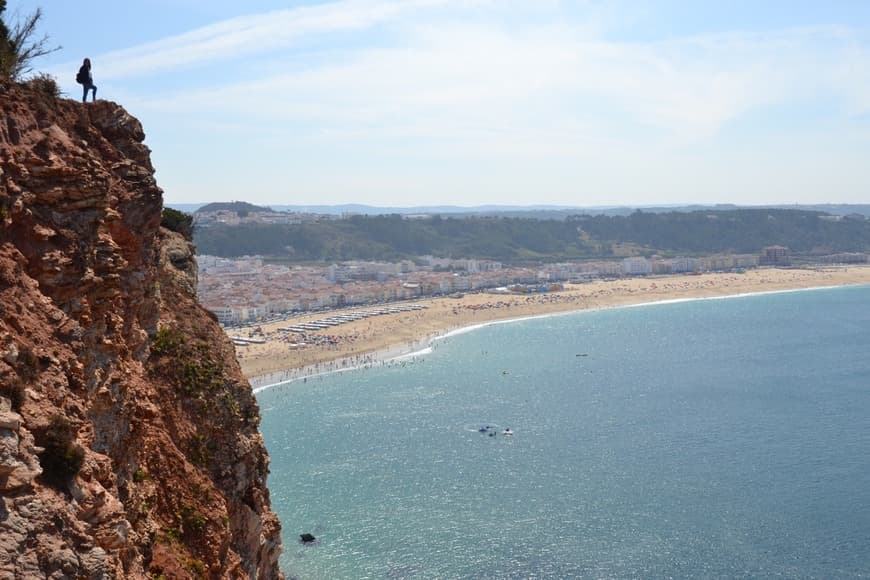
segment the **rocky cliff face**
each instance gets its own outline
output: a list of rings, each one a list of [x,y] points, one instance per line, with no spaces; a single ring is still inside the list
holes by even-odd
[[[194,294],[196,269],[190,242],[160,226],[162,201],[140,123],[114,103],[103,101],[86,105],[45,95],[17,85],[0,84],[0,578],[279,577],[280,525],[270,509],[266,482],[268,460],[258,427],[260,411],[235,359],[233,349],[213,318],[197,304]]]

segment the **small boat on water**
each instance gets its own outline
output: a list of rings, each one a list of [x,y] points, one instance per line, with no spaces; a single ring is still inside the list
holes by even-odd
[[[504,435],[513,435],[514,433],[510,427],[507,428],[502,431],[503,436]]]

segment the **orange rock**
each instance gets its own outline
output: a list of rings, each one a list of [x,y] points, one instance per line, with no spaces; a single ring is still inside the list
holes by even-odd
[[[162,201],[141,124],[115,103],[100,100],[87,106],[0,81],[0,278],[0,402],[5,401],[0,418],[0,499],[7,513],[0,521],[0,554],[16,554],[16,558],[0,558],[0,577],[146,577],[150,572],[185,578],[193,567],[220,578],[281,578],[277,560],[281,549],[280,525],[271,509],[266,481],[268,459],[259,429],[259,411],[249,385],[239,370],[230,341],[195,299],[196,267],[192,245],[178,234],[160,228]],[[174,348],[161,350],[158,340],[170,334],[181,338]],[[72,451],[64,461],[49,462],[56,449]],[[68,435],[50,430],[57,424],[70,425]],[[48,461],[59,474],[42,473]]]

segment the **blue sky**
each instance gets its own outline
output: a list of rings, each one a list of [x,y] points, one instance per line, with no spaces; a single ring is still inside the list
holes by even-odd
[[[112,0],[47,1],[8,0],[7,18],[43,7],[42,30],[64,49],[37,62],[37,69],[54,75],[71,98],[81,98],[74,74],[83,57],[91,57],[99,97],[118,102],[143,122],[159,182],[169,203],[240,200],[266,204],[477,205],[653,205],[695,203],[870,203],[870,171],[866,170],[870,139],[870,1],[775,1],[345,0],[338,1]]]

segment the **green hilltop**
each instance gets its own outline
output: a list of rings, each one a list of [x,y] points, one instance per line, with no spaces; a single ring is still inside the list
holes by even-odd
[[[261,212],[270,213],[274,211],[269,206],[258,206],[242,201],[232,201],[230,202],[216,202],[207,204],[197,209],[194,213],[205,213],[223,211],[235,212],[240,215],[244,215],[248,213]]]
[[[865,252],[870,250],[870,221],[861,216],[839,217],[816,211],[780,209],[739,209],[726,211],[656,212],[636,211],[628,215],[575,215],[559,220],[501,217],[465,217],[380,215],[374,216],[358,215],[343,219],[331,219],[293,224],[269,224],[211,225],[195,230],[195,242],[200,253],[228,257],[247,255],[263,255],[286,261],[395,260],[424,255],[443,257],[489,259],[507,263],[605,259],[634,255],[693,256],[727,253],[756,253],[766,246],[779,245],[788,247],[794,255],[822,255],[839,252]]]

